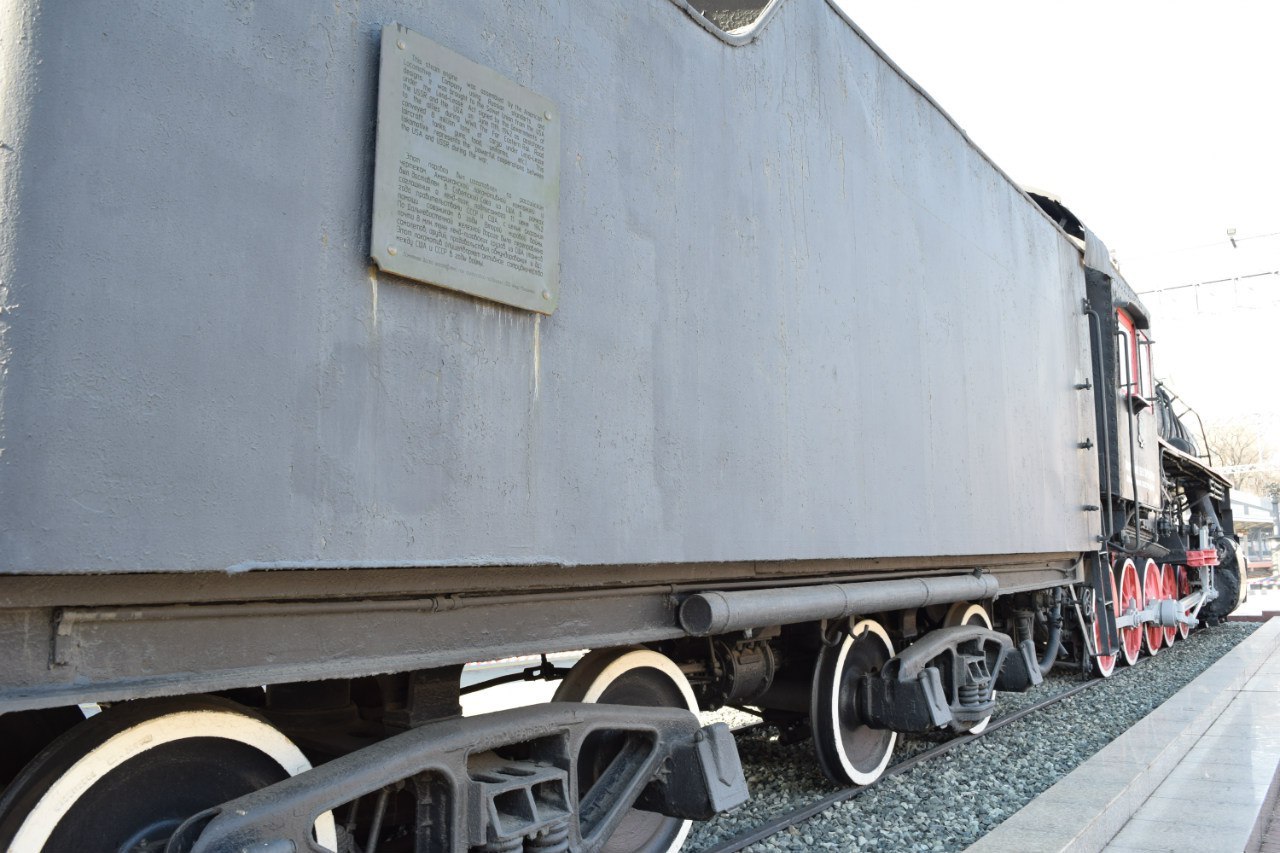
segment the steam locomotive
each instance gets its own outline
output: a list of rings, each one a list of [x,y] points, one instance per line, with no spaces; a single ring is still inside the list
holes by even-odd
[[[898,732],[981,730],[1004,692],[1030,688],[1054,665],[1110,672],[1230,613],[1243,589],[1226,480],[1208,466],[1171,393],[1154,380],[1149,316],[1098,240],[1057,198],[1019,188],[832,3],[789,0],[725,18],[682,1],[296,4],[18,3],[6,7],[0,83],[0,635],[8,652],[0,662],[0,846],[14,850],[675,851],[691,826],[748,796],[731,732],[693,712],[740,706],[813,743],[816,762],[835,783],[868,784],[886,769]],[[517,677],[557,682],[554,701],[471,717],[459,711],[465,663],[524,655],[540,660]],[[590,648],[567,672],[545,655]]]

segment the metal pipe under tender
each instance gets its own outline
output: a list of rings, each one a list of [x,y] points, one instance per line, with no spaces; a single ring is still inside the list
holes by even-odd
[[[711,591],[694,594],[681,603],[679,617],[682,627],[692,636],[716,635],[751,628],[846,617],[851,615],[991,598],[997,593],[999,585],[995,575],[969,575],[908,579],[724,592]]]

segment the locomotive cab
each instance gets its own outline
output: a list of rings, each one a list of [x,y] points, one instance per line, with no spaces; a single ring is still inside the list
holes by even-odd
[[[1120,496],[1148,508],[1159,507],[1160,489],[1158,474],[1159,452],[1153,405],[1154,387],[1151,352],[1152,344],[1141,315],[1136,307],[1116,308],[1118,369],[1117,374],[1117,415],[1115,429],[1121,471],[1129,471],[1132,476],[1127,479],[1122,477],[1117,484]]]
[[[1058,197],[1031,190],[1029,194],[1081,249],[1086,283],[1085,311],[1090,321],[1100,500],[1097,507],[1102,517],[1101,549],[1090,569],[1091,599],[1083,607],[1092,617],[1097,648],[1091,650],[1097,668],[1106,676],[1120,656],[1132,663],[1144,648],[1153,654],[1200,618],[1214,624],[1238,606],[1243,583],[1230,509],[1230,483],[1214,470],[1172,405],[1176,397],[1154,378],[1150,315],[1115,266],[1106,247]]]

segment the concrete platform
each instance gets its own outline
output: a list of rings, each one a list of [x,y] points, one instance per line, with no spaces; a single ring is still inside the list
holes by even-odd
[[[1270,621],[1153,712],[968,849],[968,853],[1017,853],[1193,851],[1200,853],[1258,850],[1264,841],[1275,802],[1277,770],[1280,765],[1280,618]]]

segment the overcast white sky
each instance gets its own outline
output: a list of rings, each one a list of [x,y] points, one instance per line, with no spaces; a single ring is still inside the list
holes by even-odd
[[[1127,279],[1138,292],[1280,270],[1280,2],[1162,2],[943,2],[939,0],[841,0],[851,17],[908,74],[916,80],[1016,182],[1056,192],[1113,251]],[[1280,275],[1270,275],[1145,295],[1158,344],[1156,371],[1208,419],[1253,418],[1280,444]],[[1236,228],[1238,249],[1228,243],[1227,228]]]

